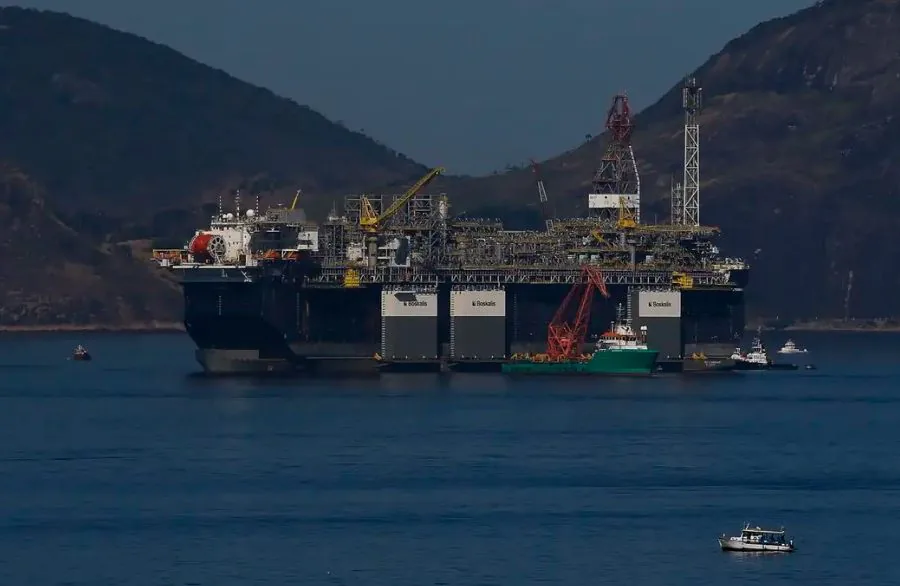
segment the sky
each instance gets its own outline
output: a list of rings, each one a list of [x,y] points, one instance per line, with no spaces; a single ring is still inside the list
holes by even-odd
[[[580,144],[586,134],[599,134],[613,93],[626,91],[634,109],[648,106],[728,42],[762,21],[782,16],[814,4],[814,0],[259,0],[153,0],[19,0],[18,5],[67,12],[166,44],[190,57],[303,104],[368,135],[426,165],[444,165],[452,174],[484,174],[531,159],[546,159]]]

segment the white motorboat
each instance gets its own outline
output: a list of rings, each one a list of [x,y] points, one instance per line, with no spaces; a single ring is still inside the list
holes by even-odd
[[[741,348],[736,348],[730,358],[735,361],[735,370],[797,370],[799,366],[792,364],[781,364],[773,362],[769,356],[758,332],[752,343],[750,351],[746,353],[742,352]]]
[[[796,550],[792,539],[788,541],[784,528],[777,530],[769,530],[763,529],[758,526],[751,528],[748,522],[744,527],[739,536],[726,537],[723,533],[718,539],[722,551],[743,552],[760,552],[789,553]]]
[[[794,340],[788,339],[780,350],[778,350],[778,353],[783,354],[789,354],[806,353],[809,351],[807,349],[797,346]]]

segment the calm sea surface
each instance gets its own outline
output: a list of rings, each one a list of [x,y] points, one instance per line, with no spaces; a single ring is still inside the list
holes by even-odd
[[[201,585],[276,584],[393,586],[530,584],[678,586],[793,583],[848,586],[900,584],[900,570],[893,557],[900,518],[900,336],[891,334],[796,334],[819,370],[686,378],[509,381],[498,375],[386,376],[374,381],[292,381],[206,380],[196,377],[192,343],[182,335],[6,335],[0,342],[0,585]],[[786,526],[799,548],[793,555],[752,556],[719,552],[715,536],[736,533],[743,522]],[[96,356],[93,363],[74,363],[65,359],[79,341]],[[781,333],[769,341],[775,348],[787,337]]]

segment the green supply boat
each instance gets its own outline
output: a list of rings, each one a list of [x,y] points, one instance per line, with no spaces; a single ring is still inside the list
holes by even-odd
[[[648,348],[642,335],[640,340],[626,323],[613,324],[613,328],[599,339],[593,353],[573,358],[561,359],[553,359],[545,355],[516,357],[501,366],[501,371],[510,374],[532,374],[567,375],[571,374],[594,375],[649,375],[654,372],[659,352]]]

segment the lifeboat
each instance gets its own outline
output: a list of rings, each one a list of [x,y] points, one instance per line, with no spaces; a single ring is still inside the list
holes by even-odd
[[[227,247],[224,239],[220,234],[208,232],[198,232],[191,240],[188,245],[188,251],[196,257],[216,259],[224,255]]]
[[[188,248],[190,253],[197,255],[207,255],[210,253],[209,248],[210,241],[212,240],[213,234],[205,232],[200,232],[193,237],[190,242]]]

